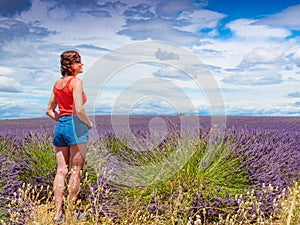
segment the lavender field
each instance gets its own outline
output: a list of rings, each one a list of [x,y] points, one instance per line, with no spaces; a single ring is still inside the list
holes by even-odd
[[[200,121],[196,132],[184,136],[181,132],[183,116],[161,116],[158,121],[149,116],[130,116],[127,122],[125,116],[96,116],[88,151],[92,157],[87,157],[87,162],[83,172],[82,190],[80,196],[82,208],[91,212],[92,216],[85,224],[288,224],[300,224],[299,196],[298,183],[300,175],[300,117],[228,117],[222,120],[222,126],[214,126],[210,117],[192,117],[191,122]],[[0,120],[0,165],[1,169],[0,188],[0,221],[5,224],[35,224],[51,224],[53,206],[51,189],[55,171],[55,157],[51,140],[55,123],[48,118],[33,119]],[[156,138],[160,143],[155,143],[148,138],[154,128],[158,131],[166,131]],[[128,121],[130,136],[118,136],[115,130],[121,131]],[[33,194],[24,194],[29,183]],[[39,212],[40,207],[47,205],[47,213]],[[164,127],[160,128],[160,122],[164,122]],[[289,192],[295,188],[295,192]],[[64,224],[70,224],[69,220]],[[110,170],[111,175],[107,175]]]

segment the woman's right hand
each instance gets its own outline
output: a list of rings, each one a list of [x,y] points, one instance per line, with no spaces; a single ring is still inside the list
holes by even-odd
[[[89,121],[89,125],[87,125],[89,130],[93,128],[93,125],[91,121]]]

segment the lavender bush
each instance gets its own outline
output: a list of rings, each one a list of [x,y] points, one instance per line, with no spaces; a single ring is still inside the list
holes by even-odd
[[[237,216],[236,221],[242,221],[246,218],[253,223],[258,222],[264,217],[279,215],[279,208],[274,207],[273,203],[278,201],[285,189],[292,185],[293,181],[299,180],[300,170],[300,125],[298,117],[281,118],[277,117],[228,117],[226,130],[218,151],[213,157],[212,161],[205,169],[201,167],[202,159],[208,149],[211,121],[211,117],[199,117],[200,124],[199,131],[199,136],[196,141],[186,143],[185,147],[192,153],[186,163],[172,176],[148,186],[135,186],[116,184],[94,169],[90,164],[86,165],[84,171],[87,175],[83,183],[80,198],[84,206],[88,206],[94,216],[90,223],[95,224],[110,220],[110,225],[115,223],[126,224],[144,224],[148,223],[163,224],[185,224],[197,221],[203,223],[210,223],[219,221],[229,215],[238,215],[241,205],[252,204],[242,218]],[[0,165],[2,175],[0,182],[1,210],[1,220],[8,219],[7,204],[23,183],[29,183],[34,187],[51,186],[55,170],[55,158],[51,141],[54,123],[48,119],[29,119],[0,121]],[[169,155],[175,152],[178,145],[178,132],[180,128],[180,117],[160,117],[166,122],[169,134],[164,140],[151,151],[139,151],[132,147],[129,139],[120,141],[114,132],[110,116],[98,116],[96,120],[98,136],[89,146],[90,151],[108,149],[110,154],[119,157],[132,165],[151,165],[159,162]],[[149,132],[149,122],[153,117],[136,116],[130,118],[130,128],[135,137],[141,139],[147,139]],[[38,195],[42,198],[50,194],[45,190]]]
[[[6,207],[9,202],[9,200],[13,198],[15,193],[22,184],[22,182],[18,178],[22,170],[22,166],[18,165],[17,163],[13,162],[8,159],[2,154],[0,154],[0,166],[1,170],[0,185],[0,218],[7,218],[8,216],[8,211],[7,207]]]

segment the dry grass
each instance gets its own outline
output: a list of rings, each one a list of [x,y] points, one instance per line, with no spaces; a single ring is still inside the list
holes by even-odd
[[[224,218],[220,217],[218,222],[210,223],[203,215],[205,215],[205,209],[202,214],[202,218],[197,215],[195,220],[190,219],[186,222],[177,220],[175,211],[169,212],[169,219],[160,217],[162,216],[151,215],[136,208],[131,208],[131,214],[120,212],[119,215],[124,215],[117,224],[131,225],[170,224],[203,225],[233,225],[237,224],[248,225],[252,224],[283,225],[300,225],[300,182],[294,182],[294,185],[290,188],[286,190],[280,195],[278,200],[273,202],[275,209],[280,210],[280,213],[272,214],[267,217],[263,212],[257,210],[251,221],[249,218],[249,209],[256,207],[260,204],[251,191],[245,194],[245,196],[239,196],[239,206],[237,211],[230,213]],[[15,208],[17,205],[21,210],[25,207],[31,206],[31,210],[26,213],[25,221],[25,225],[47,225],[53,224],[54,208],[54,204],[52,198],[45,199],[43,204],[39,198],[39,194],[42,190],[42,188],[48,190],[50,197],[52,193],[48,187],[43,187],[37,190],[30,185],[24,185],[15,196],[19,196],[15,200],[11,201],[11,206]],[[66,214],[62,225],[95,225],[99,224],[110,225],[116,224],[108,218],[97,218],[93,215],[86,221],[80,222],[72,218],[72,216]],[[20,224],[17,222],[20,218],[21,214],[17,212],[11,212],[11,216],[10,220],[15,222],[12,224]],[[184,207],[184,203],[177,200],[176,201],[177,207]],[[86,205],[83,210],[87,211],[91,208]],[[270,190],[271,186],[265,186],[266,191]],[[5,224],[3,220],[1,224]]]

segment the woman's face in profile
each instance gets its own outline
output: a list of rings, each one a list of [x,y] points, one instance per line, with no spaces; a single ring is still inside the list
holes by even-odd
[[[76,60],[75,62],[73,62],[71,66],[73,71],[74,71],[75,74],[82,73],[83,71],[83,66],[84,64],[80,61],[77,62]]]

